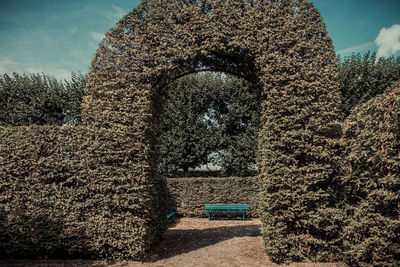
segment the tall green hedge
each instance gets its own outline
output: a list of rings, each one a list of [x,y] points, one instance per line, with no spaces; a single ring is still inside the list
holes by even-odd
[[[82,120],[86,126],[125,130],[141,137],[143,150],[148,154],[139,164],[150,167],[150,171],[144,174],[151,180],[155,172],[159,147],[157,137],[161,135],[160,118],[165,91],[174,80],[187,74],[205,71],[222,71],[241,77],[253,83],[260,94],[260,110],[258,140],[257,165],[260,171],[261,187],[259,212],[262,223],[262,233],[266,251],[273,261],[330,260],[333,256],[332,242],[336,237],[335,221],[331,215],[336,214],[334,182],[335,167],[333,161],[335,152],[331,150],[331,133],[338,114],[339,96],[337,77],[338,69],[335,52],[320,13],[306,0],[278,0],[274,1],[242,0],[201,0],[197,1],[153,0],[143,2],[120,20],[105,36],[100,45],[92,64],[82,104]]]
[[[169,205],[173,205],[177,207],[177,213],[182,216],[189,217],[206,217],[207,215],[204,211],[204,207],[206,203],[213,204],[223,203],[228,204],[250,204],[250,212],[245,216],[254,217],[258,217],[257,212],[259,185],[259,178],[256,176],[252,177],[240,177],[196,178],[167,178],[167,186],[169,194]]]
[[[143,166],[136,164],[142,153],[136,148],[134,140],[127,138],[125,133],[102,129],[94,130],[76,127],[20,127],[0,128],[0,256],[81,256],[99,258],[137,258],[143,256],[154,244],[165,227],[164,221],[166,210],[164,199],[155,199],[155,195],[163,198],[163,185],[149,180],[143,174]]]
[[[344,134],[342,140],[344,151],[344,160],[347,171],[343,179],[344,193],[344,209],[346,218],[342,236],[343,240],[343,249],[345,258],[351,265],[366,266],[400,266],[400,260],[400,82],[397,82],[382,94],[355,108],[344,123]]]
[[[340,134],[340,128],[338,122],[338,105],[340,101],[338,90],[337,75],[338,69],[331,41],[328,37],[324,23],[317,10],[304,1],[277,1],[279,8],[268,14],[275,23],[272,29],[280,29],[273,32],[271,38],[265,39],[266,45],[262,64],[262,77],[263,86],[258,137],[258,165],[262,182],[260,193],[259,213],[263,224],[261,229],[266,252],[274,262],[306,261],[329,261],[335,259],[339,246],[339,237],[340,229],[336,226],[342,215],[336,204],[336,169],[338,153],[335,148]]]

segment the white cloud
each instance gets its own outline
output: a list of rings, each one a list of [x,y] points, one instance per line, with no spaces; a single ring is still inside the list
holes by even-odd
[[[31,67],[27,67],[25,72],[30,73],[43,73],[54,76],[58,79],[65,80],[63,79],[67,80],[71,79],[71,72],[65,69],[61,68],[55,68],[47,67],[43,68],[34,66],[29,66]]]
[[[17,63],[8,59],[3,59],[1,60],[0,61],[0,73],[8,73],[17,72],[17,71],[19,68]]]
[[[378,37],[376,38],[375,42],[378,47],[378,49],[377,58],[384,57],[388,57],[400,51],[400,26],[399,24],[395,24],[388,28],[382,28],[379,33]]]
[[[337,52],[338,54],[345,55],[353,53],[355,53],[370,49],[374,47],[375,46],[374,42],[367,42],[369,43],[365,43],[351,47],[343,49]]]
[[[89,33],[92,38],[97,42],[99,42],[103,39],[104,35],[104,34],[97,32],[92,31]]]
[[[113,5],[112,6],[112,10],[102,11],[101,14],[111,21],[115,22],[121,19],[121,18],[128,12],[123,9],[117,6]]]
[[[1,74],[8,73],[6,74],[11,74],[15,72],[20,73],[42,73],[42,72],[46,74],[55,76],[57,79],[61,79],[62,80],[67,79],[67,80],[71,78],[71,72],[63,68],[51,67],[52,66],[42,67],[36,66],[33,64],[20,63],[6,58],[4,59],[0,59],[0,72]]]
[[[114,17],[118,19],[121,19],[127,12],[123,9],[117,6],[114,5],[112,6],[114,10]]]
[[[78,26],[75,25],[71,27],[70,30],[69,35],[71,36],[75,34],[78,30]]]

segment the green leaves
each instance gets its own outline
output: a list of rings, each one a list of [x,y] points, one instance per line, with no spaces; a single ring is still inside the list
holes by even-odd
[[[149,180],[142,172],[142,166],[135,160],[140,154],[133,140],[118,132],[101,129],[92,130],[81,127],[29,126],[31,127],[18,127],[0,128],[0,255],[20,257],[63,256],[103,258],[116,259],[142,257],[153,245],[156,238],[154,229],[165,230],[164,222],[166,206],[163,196],[164,189],[161,185]]]
[[[160,168],[161,172],[171,175],[176,175],[176,171],[180,168],[187,172],[188,168],[195,168],[202,164],[207,163],[208,157],[215,145],[215,141],[214,130],[204,117],[213,100],[212,91],[212,80],[211,76],[201,75],[190,75],[179,79],[168,87],[163,107],[161,114],[163,123],[161,139],[160,158]]]
[[[226,175],[247,175],[251,173],[255,165],[256,137],[259,105],[257,88],[239,78],[228,75],[222,75],[218,73],[203,73],[194,75],[189,75],[179,79],[175,82],[168,86],[162,111],[163,126],[160,144],[160,171],[174,177],[179,168],[185,170],[198,167],[202,164],[213,163],[222,167],[222,172]]]
[[[400,167],[399,163],[400,119],[397,111],[399,107],[398,99],[400,94],[400,84],[396,82],[382,93],[353,109],[350,115],[343,123],[344,133],[342,140],[344,152],[343,158],[347,168],[342,181],[345,190],[343,205],[346,222],[342,233],[344,257],[350,264],[360,266],[395,266],[400,264],[400,212],[399,208],[400,198]]]
[[[246,176],[254,173],[256,162],[257,136],[260,99],[260,91],[257,86],[239,78],[227,75],[221,91],[221,97],[216,100],[215,112],[213,118],[215,119],[220,135],[220,140],[216,157],[216,163],[222,167],[222,173],[226,175],[237,176]]]
[[[15,73],[11,76],[5,74],[0,77],[0,126],[7,126],[48,125],[75,125],[80,123],[80,106],[83,94],[83,89],[86,79],[85,75],[73,73],[71,81],[59,81],[51,76],[43,74],[26,74],[22,75]]]
[[[400,79],[400,57],[396,58],[392,57],[386,59],[382,58],[377,59],[375,53],[368,52],[362,56],[361,54],[355,54],[340,61],[339,82],[342,98],[341,109],[344,117],[347,117],[355,106],[365,103],[370,99],[384,92],[384,91],[391,83]]]

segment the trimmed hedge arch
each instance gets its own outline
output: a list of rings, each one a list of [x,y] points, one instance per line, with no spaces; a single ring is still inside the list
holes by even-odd
[[[337,68],[334,50],[319,12],[309,3],[303,0],[143,0],[141,4],[121,19],[102,41],[92,64],[82,108],[84,125],[90,128],[105,128],[124,134],[134,145],[130,149],[139,151],[130,155],[128,150],[120,156],[129,157],[138,182],[137,193],[145,197],[136,203],[144,222],[135,226],[141,234],[140,248],[135,250],[133,257],[140,255],[155,242],[164,230],[163,222],[165,180],[156,173],[157,149],[157,137],[159,133],[159,108],[162,103],[163,89],[174,79],[190,73],[207,70],[228,72],[251,81],[259,86],[262,98],[258,139],[258,161],[262,182],[259,213],[263,224],[262,230],[266,251],[274,261],[303,260],[307,258],[314,260],[329,260],[333,256],[337,234],[332,217],[335,213],[334,167],[332,162],[335,157],[331,149],[335,133],[332,122],[336,121],[339,99],[336,79]]]

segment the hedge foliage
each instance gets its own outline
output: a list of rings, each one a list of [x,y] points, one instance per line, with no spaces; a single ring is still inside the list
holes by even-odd
[[[241,177],[195,178],[167,178],[167,184],[169,195],[169,205],[177,206],[177,214],[186,217],[208,217],[204,210],[205,203],[212,204],[250,204],[250,211],[246,217],[257,217],[257,211],[259,187],[259,178],[256,176],[252,177]]]
[[[342,236],[345,259],[352,265],[367,266],[400,266],[400,260],[400,82],[397,82],[382,94],[355,108],[343,124],[344,134],[342,138],[344,150],[344,158],[347,170],[343,180],[345,197],[344,202],[344,208],[346,219]]]
[[[65,81],[57,80],[55,77],[43,74],[25,74],[21,75],[13,72],[13,75],[4,74],[0,76],[0,126],[9,127],[15,126],[44,125],[76,125],[80,123],[80,105],[86,79],[86,75],[73,73],[71,75],[71,80]]]
[[[149,180],[156,180],[157,156],[159,148],[160,124],[160,112],[163,102],[163,90],[174,80],[188,74],[207,70],[227,72],[251,81],[258,87],[261,96],[258,141],[257,165],[260,170],[261,187],[259,211],[262,222],[262,232],[266,251],[273,261],[306,260],[330,260],[332,252],[331,245],[336,236],[335,221],[330,215],[335,214],[334,163],[335,152],[331,150],[335,129],[334,125],[338,112],[339,96],[337,80],[337,62],[331,39],[327,35],[325,24],[318,11],[309,3],[304,0],[278,0],[274,1],[242,0],[202,0],[198,1],[155,0],[143,2],[121,19],[102,41],[92,64],[82,104],[82,120],[87,127],[119,130],[139,141],[137,148],[144,156],[138,159],[138,166],[144,170],[142,174]]]
[[[267,15],[276,22],[277,32],[272,27],[272,34],[268,40],[275,40],[265,49],[262,65],[263,99],[261,104],[260,123],[258,137],[258,165],[262,182],[260,194],[260,207],[259,212],[263,225],[261,229],[267,254],[274,262],[305,261],[329,261],[336,257],[340,229],[336,226],[341,214],[336,205],[336,167],[338,158],[337,139],[340,135],[340,127],[337,122],[339,97],[337,79],[337,67],[331,41],[327,35],[324,23],[317,10],[304,1],[279,1],[279,9],[272,8]]]
[[[372,98],[382,93],[395,81],[400,80],[400,56],[396,57],[382,58],[376,59],[376,53],[367,52],[363,56],[359,53],[346,57],[342,60],[340,60],[339,83],[339,87],[342,95],[341,108],[343,119],[350,115],[351,111],[355,106],[363,104]]]
[[[163,229],[166,208],[164,199],[156,199],[155,196],[163,197],[163,186],[149,180],[143,173],[143,167],[137,163],[140,155],[137,145],[123,133],[104,129],[91,129],[75,127],[55,127],[33,126],[31,127],[20,127],[0,128],[0,256],[36,257],[41,256],[81,256],[99,258],[137,258],[145,255],[158,239]]]

